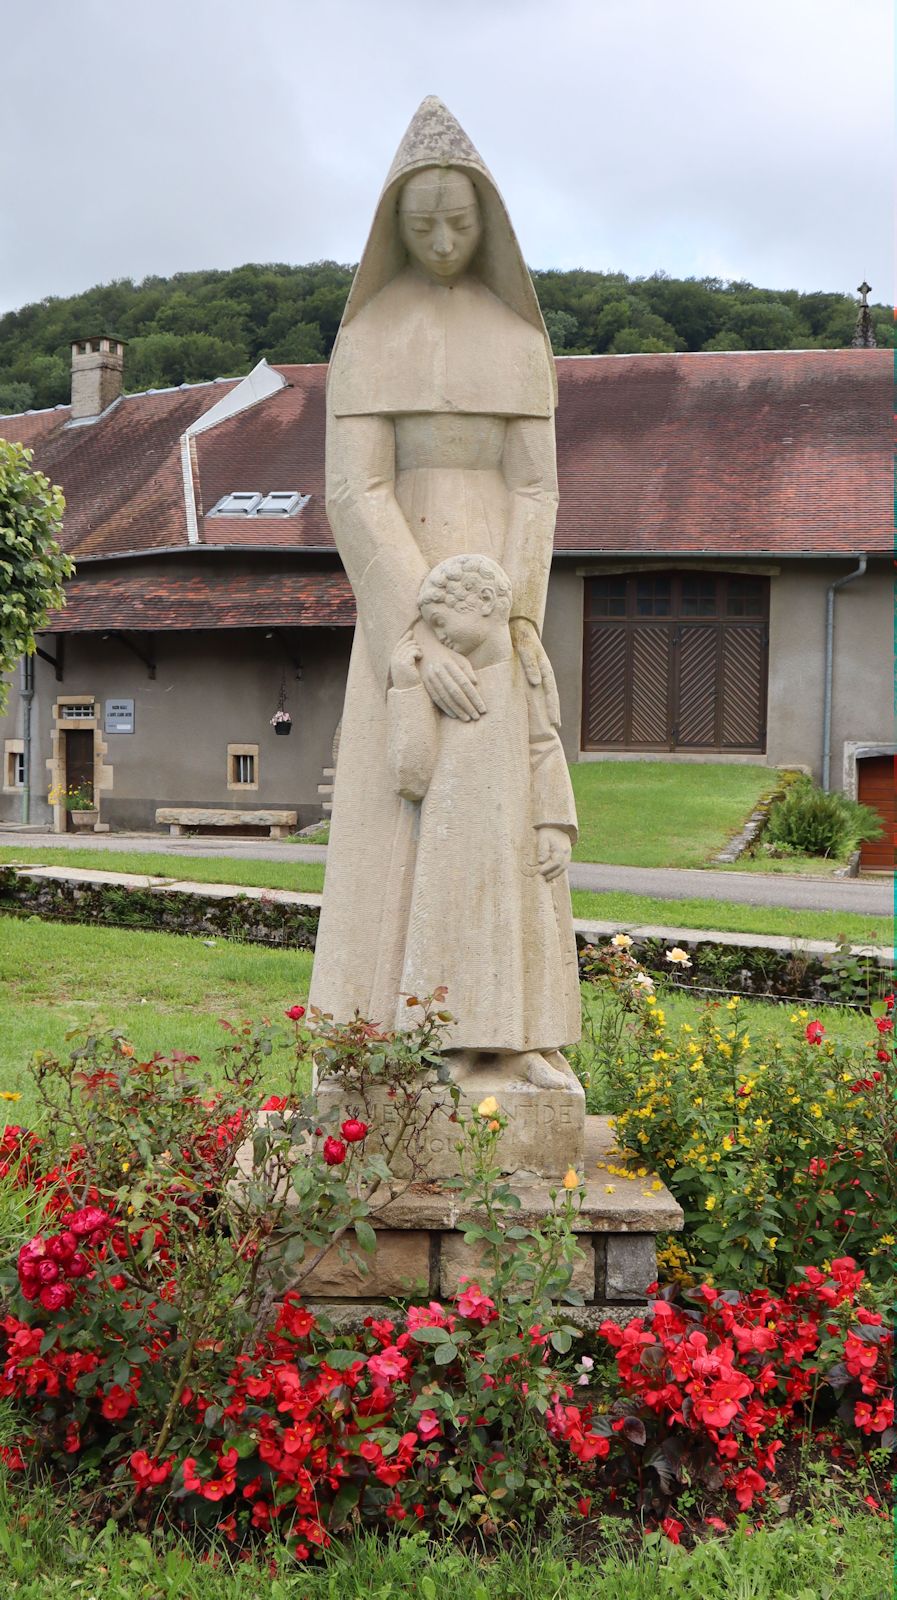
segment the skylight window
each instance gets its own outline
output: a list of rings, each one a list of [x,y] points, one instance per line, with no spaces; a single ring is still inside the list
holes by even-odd
[[[264,495],[258,492],[235,492],[225,495],[218,501],[209,514],[213,516],[245,516],[286,517],[294,515],[308,502],[310,496],[297,491],[270,491]]]
[[[290,516],[300,509],[307,501],[309,496],[301,494],[297,491],[273,491],[266,494],[257,508],[255,514],[261,516],[273,515]]]
[[[225,495],[213,508],[211,515],[253,515],[264,497],[260,492],[235,492]]]

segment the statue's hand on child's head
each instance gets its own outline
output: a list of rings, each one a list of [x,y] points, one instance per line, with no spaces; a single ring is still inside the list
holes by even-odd
[[[571,860],[572,842],[568,833],[562,828],[546,825],[537,827],[538,843],[538,860],[539,872],[548,882],[560,877],[567,869]]]

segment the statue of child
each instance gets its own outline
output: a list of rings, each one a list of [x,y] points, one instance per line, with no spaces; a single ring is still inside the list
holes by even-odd
[[[567,1081],[559,1047],[577,1033],[580,1004],[577,961],[566,872],[576,834],[575,804],[562,745],[550,718],[543,686],[532,687],[513,647],[509,624],[512,596],[510,579],[496,561],[484,555],[465,554],[440,562],[426,577],[419,594],[420,615],[440,642],[469,660],[487,713],[470,722],[440,714],[423,685],[417,668],[422,654],[411,629],[400,641],[391,658],[391,685],[387,695],[388,757],[396,790],[416,813],[416,844],[409,865],[407,933],[401,987],[405,994],[425,994],[444,983],[448,1007],[455,1018],[447,1044],[463,1054],[454,1064],[457,1077],[481,1062],[549,1088]]]

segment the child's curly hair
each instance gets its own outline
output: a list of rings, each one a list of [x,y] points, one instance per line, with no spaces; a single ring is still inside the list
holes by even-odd
[[[420,590],[418,603],[421,608],[426,604],[444,604],[453,609],[473,609],[486,597],[493,598],[497,609],[510,616],[512,596],[511,582],[502,567],[490,557],[476,554],[463,554],[446,559],[433,568],[425,579]]]

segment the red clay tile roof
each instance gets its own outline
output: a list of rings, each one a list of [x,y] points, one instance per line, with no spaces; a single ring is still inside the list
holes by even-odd
[[[217,582],[213,557],[206,577],[177,574],[175,557],[161,564],[158,576],[130,574],[125,567],[111,573],[108,567],[83,571],[66,586],[67,606],[50,620],[46,632],[67,633],[86,631],[161,631],[269,627],[351,626],[355,620],[355,603],[348,580],[341,571],[228,574],[225,582]]]
[[[557,554],[618,553],[843,554],[892,550],[890,483],[893,352],[882,350],[805,351],[563,358],[558,361],[560,397],[557,425],[561,500],[555,545]],[[0,433],[35,446],[35,464],[62,484],[68,498],[65,545],[79,558],[187,545],[179,439],[184,429],[227,392],[226,384],[127,397],[96,425],[67,429],[68,408],[0,420]],[[323,505],[325,367],[282,365],[287,387],[195,437],[194,478],[201,544],[249,549],[333,548]],[[292,489],[312,496],[299,515],[286,519],[209,516],[208,511],[229,491]]]
[[[66,496],[63,543],[75,557],[105,556],[188,544],[179,439],[186,428],[225,395],[239,380],[125,396],[98,422],[68,427],[70,407],[0,419],[0,435],[34,448],[34,465],[61,486]]]
[[[557,422],[560,490],[556,551],[775,553],[889,551],[893,548],[890,475],[894,353],[887,350],[823,350],[572,358],[559,361],[560,399]]]

